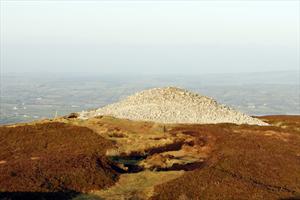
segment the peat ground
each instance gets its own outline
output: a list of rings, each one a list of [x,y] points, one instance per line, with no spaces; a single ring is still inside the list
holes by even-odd
[[[225,124],[190,125],[178,124],[171,124],[167,125],[144,122],[137,122],[106,117],[101,117],[84,121],[73,118],[67,118],[10,126],[0,126],[0,199],[75,199],[82,194],[89,194],[84,199],[177,199],[181,200],[192,199],[299,199],[300,185],[300,116],[264,116],[259,118],[269,123],[271,126],[260,126]],[[141,158],[133,163],[139,167],[138,173],[129,170],[124,166],[109,159],[108,152],[114,152],[118,158],[122,160],[122,156],[130,160],[130,156]],[[202,164],[189,167],[200,160]],[[142,166],[150,166],[146,170]]]

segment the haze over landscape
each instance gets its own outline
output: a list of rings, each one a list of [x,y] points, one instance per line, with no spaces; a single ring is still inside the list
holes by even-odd
[[[298,71],[282,71],[280,72],[252,73],[222,74],[182,75],[173,76],[173,75],[108,75],[59,75],[55,74],[51,75],[18,75],[2,76],[2,84],[1,109],[1,114],[0,123],[11,123],[34,120],[42,118],[55,117],[56,111],[58,115],[65,115],[71,112],[76,112],[98,108],[117,101],[136,92],[155,87],[175,86],[192,90],[201,94],[212,97],[222,103],[233,107],[250,115],[291,114],[300,114],[300,106],[299,75]]]
[[[59,115],[64,115],[72,110],[77,111],[103,106],[138,91],[152,87],[176,86],[190,89],[212,97],[252,115],[275,114],[299,114],[299,1],[143,1],[29,1],[1,1],[1,123],[24,121],[54,116],[57,110]]]
[[[299,1],[142,1],[19,1],[1,0],[1,61],[2,73],[51,73],[115,74],[190,74],[223,73],[256,72],[294,70],[299,70]]]
[[[0,0],[0,200],[84,200],[167,200],[213,200],[222,199],[277,200],[300,199],[300,43],[300,0],[257,1],[239,0],[194,1],[169,0],[165,1],[151,0],[88,0],[29,0]]]

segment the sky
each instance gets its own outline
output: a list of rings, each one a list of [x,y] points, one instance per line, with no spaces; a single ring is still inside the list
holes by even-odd
[[[299,8],[300,4],[298,0],[292,1],[287,0],[279,1],[245,1],[199,1],[115,1],[82,1],[78,0],[52,1],[37,0],[33,1],[1,0],[1,73],[52,73],[125,74],[187,74],[255,72],[266,71],[299,70]]]

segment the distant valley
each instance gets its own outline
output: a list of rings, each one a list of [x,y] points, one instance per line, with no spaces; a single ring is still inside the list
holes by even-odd
[[[300,106],[299,71],[284,71],[282,72],[248,73],[234,74],[173,75],[106,75],[102,74],[96,75],[89,74],[85,75],[71,74],[57,75],[59,74],[49,75],[45,74],[27,75],[14,74],[4,75],[1,78],[1,109],[0,124],[23,122],[46,118],[51,118],[57,115],[61,116],[73,112],[98,108],[117,101],[122,98],[138,91],[154,87],[174,86],[186,88],[204,95],[215,98],[219,102],[231,106],[250,115],[295,114],[300,114]]]

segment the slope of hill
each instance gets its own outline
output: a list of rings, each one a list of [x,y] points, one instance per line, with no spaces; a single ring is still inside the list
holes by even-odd
[[[268,122],[271,126],[240,125],[224,123],[220,124],[163,124],[151,122],[140,122],[110,117],[97,117],[84,120],[78,119],[75,114],[66,117],[9,126],[0,126],[0,199],[134,199],[270,199],[298,199],[300,192],[300,116],[272,116],[260,117],[261,120]]]
[[[48,122],[29,125],[23,125],[8,127],[0,127],[0,192],[64,192],[69,194],[76,193],[76,191],[87,191],[102,188],[113,185],[118,178],[118,173],[112,169],[105,155],[106,150],[113,147],[112,142],[106,140],[89,129],[57,122]]]

